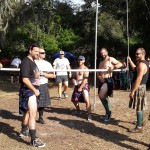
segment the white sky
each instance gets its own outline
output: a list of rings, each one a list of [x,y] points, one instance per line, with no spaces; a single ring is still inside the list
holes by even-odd
[[[75,4],[84,4],[84,1],[82,0],[70,0]]]

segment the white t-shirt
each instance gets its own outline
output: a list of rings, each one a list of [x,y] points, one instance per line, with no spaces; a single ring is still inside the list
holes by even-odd
[[[53,63],[54,66],[56,66],[56,69],[61,70],[67,70],[67,65],[69,65],[70,64],[68,59],[64,57],[65,58],[56,58]],[[67,71],[61,71],[63,72],[60,71],[56,72],[57,77],[59,75],[67,75]]]
[[[10,65],[16,66],[18,68],[21,63],[21,60],[18,58],[14,58],[11,63]]]
[[[46,72],[48,73],[53,72],[53,68],[51,64],[47,61],[43,60],[35,60],[35,62],[39,70],[39,71]],[[42,76],[40,78],[40,84],[44,84],[48,83],[48,79],[46,77]]]

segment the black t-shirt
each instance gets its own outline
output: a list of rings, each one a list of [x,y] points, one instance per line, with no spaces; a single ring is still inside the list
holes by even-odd
[[[20,69],[20,82],[23,83],[22,79],[23,77],[28,78],[29,78],[29,79],[32,84],[35,80],[35,73],[38,69],[37,66],[34,61],[33,61],[27,57],[22,61]]]

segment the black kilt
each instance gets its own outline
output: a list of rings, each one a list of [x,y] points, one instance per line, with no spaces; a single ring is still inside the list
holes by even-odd
[[[38,101],[38,108],[41,107],[46,107],[51,104],[50,99],[50,97],[48,89],[48,85],[46,84],[41,84],[39,87],[40,95]]]

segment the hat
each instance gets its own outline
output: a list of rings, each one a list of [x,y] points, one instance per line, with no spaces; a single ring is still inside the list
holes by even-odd
[[[59,52],[61,56],[62,55],[64,54],[64,51],[61,51]]]
[[[85,57],[84,56],[80,56],[79,55],[78,60],[84,60],[85,62]]]

